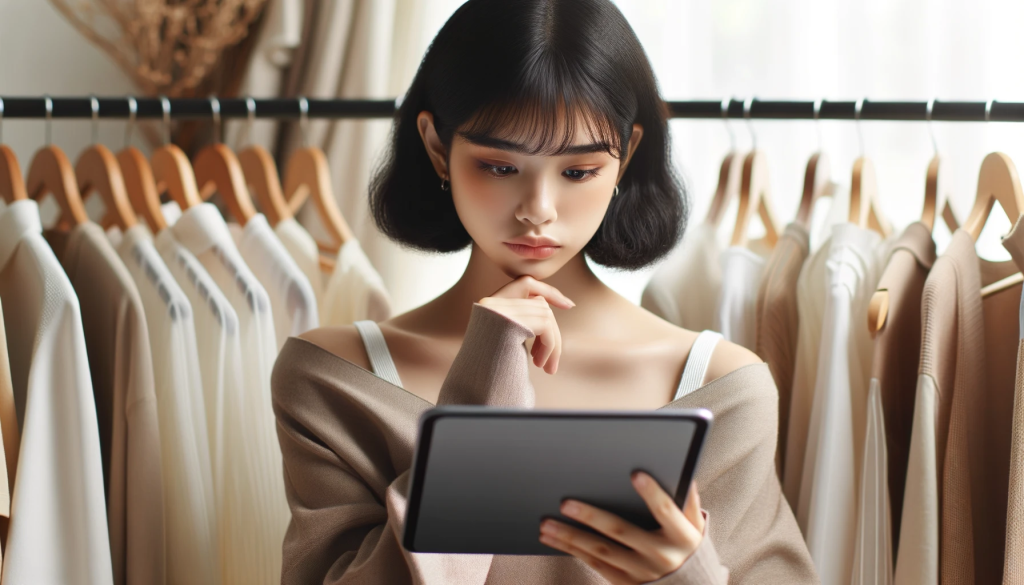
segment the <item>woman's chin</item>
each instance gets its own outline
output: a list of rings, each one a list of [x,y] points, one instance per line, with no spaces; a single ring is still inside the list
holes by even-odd
[[[517,258],[503,258],[495,264],[508,276],[513,279],[523,276],[530,276],[537,280],[545,280],[559,271],[565,263],[555,257],[542,260],[529,260]]]

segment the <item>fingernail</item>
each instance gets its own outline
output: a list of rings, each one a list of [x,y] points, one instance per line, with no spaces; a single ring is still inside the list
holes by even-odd
[[[553,522],[549,521],[544,521],[541,525],[541,531],[543,534],[552,535],[558,533],[558,528]]]
[[[579,504],[573,501],[568,501],[562,504],[561,509],[563,513],[569,516],[573,516],[577,514],[582,510]]]
[[[647,487],[649,480],[648,476],[641,472],[639,472],[634,475],[634,480],[637,486],[642,487]]]

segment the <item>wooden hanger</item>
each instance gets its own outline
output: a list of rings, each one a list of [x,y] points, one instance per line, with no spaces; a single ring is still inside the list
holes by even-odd
[[[156,149],[151,156],[151,166],[156,183],[158,193],[167,193],[171,200],[175,201],[183,211],[202,203],[194,172],[188,158],[180,148],[170,142],[170,100],[162,95],[160,99],[163,110],[164,124],[164,145]]]
[[[293,217],[292,212],[284,196],[280,179],[276,164],[273,158],[266,149],[258,145],[252,145],[238,153],[238,159],[247,183],[271,225],[276,226],[280,221]],[[248,112],[248,120],[245,132],[246,137],[251,136],[251,130],[256,114],[255,100],[250,97],[245,100]]]
[[[891,228],[879,210],[877,177],[874,165],[870,159],[862,156],[854,162],[851,181],[849,222],[875,231],[887,238],[891,232]]]
[[[12,150],[6,146],[0,144],[0,195],[9,204],[15,201],[27,199],[28,198],[24,181],[16,156]]]
[[[860,143],[861,156],[854,161],[851,181],[850,196],[850,211],[848,219],[850,223],[876,231],[884,237],[888,237],[891,232],[891,228],[880,211],[880,205],[878,198],[877,176],[873,162],[863,155],[863,139],[860,126],[860,118],[863,105],[865,99],[856,101],[854,117]]]
[[[46,146],[37,151],[30,164],[26,186],[28,196],[36,201],[48,194],[53,195],[61,210],[55,228],[61,231],[68,231],[73,227],[89,221],[77,184],[74,170],[63,151],[50,143],[51,129],[52,103],[50,98],[46,96]]]
[[[120,166],[112,152],[106,147],[98,143],[98,131],[99,102],[94,96],[92,100],[93,122],[93,144],[80,155],[75,166],[75,173],[80,194],[84,202],[92,192],[98,193],[104,201],[107,213],[99,224],[105,229],[115,224],[123,231],[135,225],[137,220],[129,202]]]
[[[778,242],[778,234],[770,204],[770,195],[768,171],[766,158],[762,151],[756,149],[747,154],[744,160],[737,216],[731,240],[730,246],[746,246],[748,241],[747,233],[750,221],[756,212],[759,215],[766,230],[765,242],[772,248]]]
[[[215,132],[215,142],[201,150],[192,164],[202,200],[209,199],[215,192],[219,193],[227,207],[229,213],[242,227],[257,213],[247,187],[245,177],[238,159],[232,150],[220,142],[220,108],[218,98],[210,98],[211,110],[214,116]]]
[[[2,144],[2,127],[4,108],[4,102],[0,97],[0,195],[8,204],[20,200],[28,199],[25,185],[19,164],[16,156],[12,150]]]
[[[806,166],[802,193],[795,222],[809,229],[814,203],[820,198],[830,194],[832,186],[829,157],[820,150],[811,156]]]
[[[307,197],[311,197],[317,209],[325,230],[332,241],[328,244],[319,243],[321,251],[336,253],[343,245],[354,237],[338,206],[333,194],[330,175],[325,155],[321,149],[312,147],[298,149],[290,158],[285,169],[284,189],[290,208],[293,213],[299,209]]]
[[[1016,169],[1011,159],[1003,153],[996,152],[988,154],[983,161],[979,177],[975,204],[965,223],[964,228],[977,242],[997,200],[1012,225],[1016,223],[1024,210],[1024,196]],[[1024,281],[1024,276],[1019,272],[982,288],[981,297],[985,298],[1014,286]]]
[[[1003,153],[996,152],[988,154],[983,161],[979,176],[975,203],[963,227],[976,242],[991,214],[994,204],[998,201],[1004,212],[1012,224],[1019,218],[1024,207],[1024,197],[1016,169],[1011,159]]]
[[[135,212],[142,216],[153,234],[158,234],[168,226],[162,211],[158,188],[149,162],[140,150],[131,146],[131,138],[137,111],[137,103],[134,97],[129,97],[129,119],[126,129],[124,147],[116,156],[123,178],[128,198]]]
[[[716,188],[705,222],[716,227],[721,223],[722,217],[731,200],[739,191],[739,187],[743,166],[740,162],[742,156],[734,151],[730,151],[725,157],[721,164]]]

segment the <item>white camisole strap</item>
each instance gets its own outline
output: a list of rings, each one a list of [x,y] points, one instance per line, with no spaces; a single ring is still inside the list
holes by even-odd
[[[693,344],[686,362],[674,400],[685,396],[701,387],[705,378],[712,354],[718,342],[724,336],[717,332],[706,330],[699,333]]]
[[[395,386],[403,387],[392,357],[387,346],[385,339],[377,323],[369,320],[364,320],[353,323],[360,334],[374,374]]]

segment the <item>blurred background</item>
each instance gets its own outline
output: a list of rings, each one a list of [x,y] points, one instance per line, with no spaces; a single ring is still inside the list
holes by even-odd
[[[201,52],[181,39],[164,55],[146,42],[147,26],[184,11],[200,14],[214,2],[155,0],[0,0],[0,96],[154,95],[163,92],[174,97],[207,96],[391,98],[404,93],[428,44],[461,0],[237,0],[232,3],[252,17],[224,23],[212,19],[205,29],[219,35],[213,49]],[[616,0],[647,51],[665,99],[819,99],[1024,101],[1024,80],[1019,65],[1024,49],[1024,3],[1001,0],[868,0],[856,3],[828,0]],[[695,221],[704,216],[717,180],[718,166],[733,140],[741,150],[750,147],[752,136],[768,156],[776,217],[783,226],[795,216],[807,158],[820,147],[829,154],[840,200],[860,149],[857,124],[848,121],[767,121],[672,120],[675,165],[688,186]],[[389,120],[311,122],[307,139],[327,151],[339,206],[391,292],[396,313],[417,306],[449,287],[460,275],[469,253],[440,256],[404,251],[380,236],[367,215],[366,184],[387,137]],[[920,217],[927,165],[934,151],[926,122],[860,122],[864,152],[877,166],[883,212],[897,229]],[[978,169],[985,154],[996,149],[1024,161],[1024,128],[1012,123],[934,122],[931,129],[943,160],[942,187],[962,221],[973,201]],[[303,141],[295,124],[258,120],[245,140],[241,122],[227,123],[227,142],[253,141],[262,144],[282,160]],[[43,120],[10,120],[3,122],[2,139],[25,165],[44,141]],[[89,120],[57,120],[52,125],[53,141],[73,158],[92,141]],[[615,289],[636,302],[655,267],[637,272],[598,271]],[[1007,259],[998,238],[1011,227],[1002,215],[994,213],[978,246],[982,257]],[[175,127],[175,141],[186,146],[201,141],[209,123],[185,123]],[[118,148],[124,140],[125,122],[102,121],[100,141]],[[157,143],[158,127],[136,133],[135,144],[146,151]],[[950,235],[940,226],[935,233],[941,253]],[[310,212],[299,217],[315,233],[317,216]],[[155,69],[160,61],[172,64],[169,76]],[[815,209],[819,223],[829,209]]]

